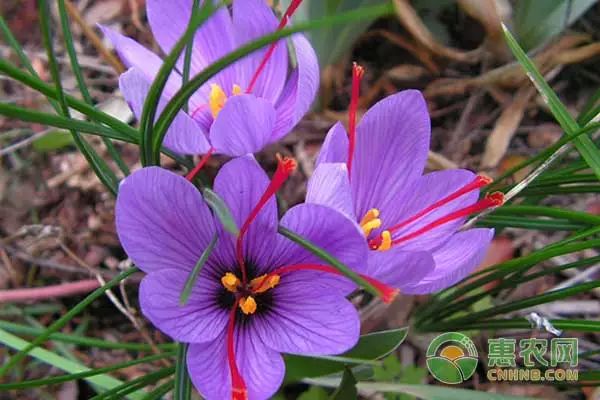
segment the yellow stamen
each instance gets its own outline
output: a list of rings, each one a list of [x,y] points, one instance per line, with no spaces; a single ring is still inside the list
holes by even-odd
[[[391,247],[392,241],[391,234],[388,230],[381,232],[381,243],[377,248],[378,251],[382,251],[389,250]]]
[[[280,281],[280,276],[276,274],[272,274],[268,276],[265,281],[266,273],[260,276],[251,280],[250,283],[250,287],[253,293],[261,293],[265,292],[270,289],[274,288]]]
[[[373,230],[381,227],[382,221],[378,218],[380,214],[379,209],[372,208],[364,215],[360,222],[361,227],[365,236],[368,237]]]
[[[227,96],[221,86],[217,84],[210,84],[211,89],[209,95],[209,107],[213,118],[216,118],[224,106],[227,100]],[[232,90],[232,95],[238,95],[243,94],[242,88],[238,85],[234,83]]]
[[[372,208],[364,215],[360,222],[361,226],[373,220],[378,218],[380,214],[379,210],[375,208]]]
[[[240,299],[239,306],[243,313],[247,315],[255,313],[257,306],[256,302],[252,296],[249,296],[244,298]]]
[[[230,272],[228,272],[221,278],[221,282],[224,287],[231,292],[235,292],[237,291],[237,287],[240,285],[240,281],[237,277],[237,276]]]
[[[366,223],[361,225],[361,227],[366,238],[367,237],[368,237],[373,230],[379,228],[381,225],[381,220],[377,218],[370,221]]]
[[[232,91],[233,95],[238,95],[242,94],[242,89],[239,85],[235,84],[233,85],[233,89]]]
[[[220,85],[216,84],[211,84],[210,86],[211,88],[209,96],[209,107],[213,118],[216,118],[219,113],[225,104],[227,97]]]

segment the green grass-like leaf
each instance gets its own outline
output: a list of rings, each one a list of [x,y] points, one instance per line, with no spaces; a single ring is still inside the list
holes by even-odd
[[[63,327],[74,317],[86,308],[87,306],[100,297],[107,291],[129,276],[138,271],[138,269],[134,267],[123,272],[90,294],[83,300],[73,307],[65,314],[54,322],[41,334],[38,337],[12,357],[0,368],[0,377],[3,376],[19,362],[26,357],[27,354],[47,340],[51,334],[56,332]]]
[[[548,105],[555,119],[569,136],[573,136],[579,131],[580,127],[573,117],[569,113],[556,94],[550,87],[532,61],[519,45],[508,29],[503,24],[503,29],[506,40],[509,47],[529,77],[544,100]],[[599,178],[600,180],[600,152],[589,136],[580,136],[574,139],[575,146],[581,155]]]
[[[74,379],[84,379],[97,387],[108,389],[112,389],[121,386],[123,382],[102,372],[92,370],[78,363],[41,348],[36,348],[31,351],[31,356],[38,359],[43,362],[70,373],[69,379],[65,379],[60,377],[45,379],[45,384],[49,384],[58,383]],[[30,347],[32,344],[1,329],[0,330],[0,342],[9,347],[22,351]],[[131,393],[127,398],[134,399],[141,399],[141,393]],[[23,386],[26,382],[18,384],[9,384],[9,386]],[[40,386],[35,382],[27,387]],[[2,387],[6,385],[0,385],[0,390],[9,390]],[[74,378],[73,375],[79,375]],[[21,388],[17,387],[13,389]]]
[[[217,243],[218,239],[218,235],[215,233],[207,247],[203,252],[200,257],[193,269],[190,273],[187,279],[183,290],[180,296],[180,305],[183,306],[187,303],[191,294],[193,288],[196,282],[200,272],[202,268],[209,258],[213,251]]]
[[[104,375],[107,373],[137,365],[151,362],[175,356],[175,352],[169,352],[141,358],[125,362],[117,363],[107,367],[93,369],[89,369],[81,365],[77,366],[71,361],[65,364],[63,358],[43,349],[34,349],[31,353],[32,356],[46,363],[71,373],[47,378],[12,383],[0,384],[0,391],[11,390],[22,390],[37,387],[53,385],[75,380],[84,379],[91,383],[106,389],[110,389],[124,383],[118,380],[108,379],[103,385],[103,382],[98,382],[98,375]],[[18,349],[25,347],[16,345],[28,343],[0,329],[0,340],[8,346]]]
[[[53,48],[52,37],[52,32],[49,24],[51,20],[49,6],[47,0],[40,0],[39,4],[40,24],[43,42],[47,52],[49,69],[53,79],[58,97],[59,108],[57,111],[65,117],[70,119],[70,113],[62,86],[57,59]],[[116,176],[106,163],[89,143],[75,130],[70,129],[75,144],[84,156],[99,179],[115,196],[117,192],[118,180]]]
[[[93,101],[86,84],[83,75],[73,43],[72,33],[69,26],[69,22],[65,5],[65,0],[58,0],[58,8],[65,45],[69,58],[72,70],[77,81],[82,97],[87,104],[93,105]],[[102,140],[105,145],[110,156],[120,169],[122,173],[126,176],[130,173],[129,169],[117,151],[114,145],[110,139],[103,137]]]

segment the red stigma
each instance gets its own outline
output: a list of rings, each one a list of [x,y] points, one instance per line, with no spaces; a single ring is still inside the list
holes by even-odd
[[[268,201],[279,189],[297,167],[296,161],[292,158],[286,157],[282,157],[278,154],[277,156],[278,162],[277,168],[268,186],[256,205],[247,218],[240,230],[237,238],[236,247],[236,256],[242,272],[242,280],[244,285],[247,284],[247,277],[243,254],[243,237],[247,232],[252,222],[257,216],[260,211]]]
[[[397,238],[392,241],[392,245],[396,245],[414,238],[435,228],[457,219],[476,213],[480,212],[486,209],[496,207],[502,205],[504,202],[504,194],[500,192],[495,192],[490,194],[489,194],[481,200],[471,205],[458,210],[438,219],[419,229],[406,235]]]
[[[208,161],[215,150],[212,146],[207,152],[201,159],[197,165],[185,176],[188,181],[192,181],[195,177]]]
[[[351,98],[348,113],[349,120],[348,125],[349,145],[347,166],[349,178],[350,176],[355,146],[356,136],[356,117],[360,92],[360,83],[364,73],[364,68],[353,62],[352,77],[352,81]]]
[[[243,378],[238,370],[235,355],[235,345],[234,340],[235,324],[235,320],[238,304],[239,306],[239,299],[236,300],[230,312],[227,330],[227,350],[228,362],[230,370],[232,385],[232,400],[248,400],[247,388]]]
[[[291,265],[278,268],[268,275],[282,275],[288,273],[299,271],[315,271],[322,272],[339,276],[344,276],[341,272],[331,266],[315,264],[300,264],[296,265]],[[387,304],[392,302],[399,292],[399,290],[388,285],[376,279],[359,273],[359,276],[371,284],[378,292],[382,300]],[[264,281],[269,277],[265,276]]]
[[[271,57],[279,41],[274,41],[268,49],[251,79],[249,84],[246,90],[246,93],[251,93],[260,75],[264,69],[268,61]],[[284,13],[277,28],[277,32],[281,30],[286,26],[290,19],[302,2],[302,0],[293,0],[290,4],[287,9]]]
[[[391,232],[397,231],[438,208],[474,190],[476,190],[491,183],[493,179],[482,175],[477,175],[471,182],[452,193],[429,206],[423,209],[407,219],[387,229]]]

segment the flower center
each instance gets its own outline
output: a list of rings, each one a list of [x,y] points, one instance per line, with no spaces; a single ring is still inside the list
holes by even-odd
[[[213,117],[216,118],[224,106],[227,100],[227,96],[226,94],[220,85],[214,83],[210,85],[211,89],[209,95],[209,108]],[[242,94],[242,90],[240,86],[234,83],[232,90],[232,95],[238,95]],[[192,115],[197,111],[197,108]]]
[[[371,250],[385,251],[396,245],[403,243],[422,235],[438,227],[460,218],[468,216],[482,211],[486,209],[502,205],[504,201],[504,195],[499,192],[489,194],[481,200],[471,205],[450,213],[414,231],[401,235],[393,236],[400,230],[421,219],[435,210],[471,192],[491,183],[491,179],[483,176],[477,176],[473,181],[427,207],[424,208],[403,221],[384,230],[374,238],[369,238],[373,230],[380,228],[382,223],[379,210],[375,208],[369,210],[360,221],[360,225],[367,239]]]
[[[257,309],[257,304],[255,298],[256,295],[263,293],[275,287],[280,281],[280,276],[277,274],[264,274],[253,279],[246,285],[232,272],[226,272],[221,279],[221,283],[225,289],[234,294],[238,300],[237,303],[241,311],[246,315],[254,314]]]

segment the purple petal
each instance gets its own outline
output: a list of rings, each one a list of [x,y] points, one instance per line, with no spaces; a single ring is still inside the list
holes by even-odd
[[[143,314],[161,331],[178,341],[189,343],[212,341],[222,332],[228,321],[228,312],[219,306],[216,300],[220,289],[217,282],[207,277],[203,270],[198,279],[185,306],[180,306],[180,297],[189,274],[181,270],[169,269],[151,273],[142,280],[139,294],[140,304]]]
[[[267,347],[249,325],[242,327],[238,325],[236,331],[236,360],[238,369],[244,380],[248,390],[248,398],[252,400],[265,400],[270,398],[282,384],[285,370],[283,359],[279,353]],[[226,350],[226,337],[225,332],[213,342],[194,344],[190,345],[187,357],[188,370],[193,383],[205,400],[216,400],[231,399],[231,379]]]
[[[355,345],[359,337],[360,331],[360,321],[356,309],[344,296],[331,291],[330,287],[324,282],[317,280],[305,273],[292,273],[282,276],[280,284],[273,289],[273,301],[274,305],[268,314],[255,320],[253,326],[264,343],[274,350],[287,353],[310,355],[329,355],[342,353]]]
[[[434,260],[430,253],[424,251],[416,252],[404,251],[399,248],[393,248],[386,251],[371,251],[369,257],[367,275],[382,281],[391,286],[402,289],[407,286],[418,282],[435,268]]]
[[[321,163],[347,163],[347,158],[349,145],[347,132],[341,122],[337,122],[329,131],[321,147],[316,163],[317,167]]]
[[[233,22],[237,45],[240,46],[273,32],[277,29],[278,21],[270,7],[262,0],[233,1]],[[288,55],[286,41],[280,40],[254,85],[252,93],[259,97],[267,99],[274,104],[278,98],[284,86],[288,72]],[[250,81],[260,65],[269,46],[263,49],[252,53],[236,64],[236,77],[240,86],[244,88],[248,87]]]
[[[356,223],[338,212],[328,207],[316,204],[301,204],[290,209],[280,221],[280,225],[289,229],[325,250],[356,272],[362,272],[366,269],[367,263],[368,250],[366,242]],[[280,235],[272,252],[272,257],[264,263],[272,268],[291,265],[306,264],[327,265],[327,263],[299,245]],[[314,271],[303,271],[294,273],[305,275],[314,281],[337,289],[336,293],[342,293],[346,294],[355,289],[355,283],[340,275]]]
[[[451,238],[444,246],[433,253],[433,257],[436,265],[434,270],[428,274],[419,282],[404,288],[404,293],[417,294],[423,294],[435,292],[447,288],[465,278],[476,267],[482,262],[493,236],[493,229],[480,229],[473,229],[455,234]]]
[[[214,183],[214,189],[221,197],[228,206],[238,227],[242,227],[250,213],[258,203],[269,184],[269,179],[264,171],[252,156],[245,156],[231,160],[222,167],[217,176]],[[273,248],[269,243],[275,243],[278,220],[276,197],[271,197],[251,224],[244,240],[244,252],[246,259],[255,262],[259,268],[268,265],[266,261],[270,256]],[[235,238],[226,233],[219,248],[219,253],[222,258],[223,262],[235,260]]]
[[[438,171],[424,175],[411,185],[395,199],[381,205],[381,217],[387,227],[400,223],[439,200],[449,195],[470,182],[476,177],[470,170],[454,170]],[[464,222],[465,218],[460,218],[435,228],[405,242],[397,245],[404,250],[418,251],[423,250],[432,250],[442,245]],[[475,190],[433,211],[394,233],[393,237],[397,238],[415,231],[446,215],[472,204],[477,201],[479,193]]]
[[[200,126],[184,112],[180,111],[176,116],[166,134],[163,144],[168,148],[176,152],[183,154],[201,154],[205,153],[210,149],[210,145]],[[120,76],[119,81],[119,86],[124,97],[132,109],[138,120],[141,116],[143,107],[148,92],[150,88],[150,81],[135,66]],[[157,108],[157,118],[166,105],[168,99],[161,95],[159,104]]]
[[[340,212],[353,221],[356,221],[353,208],[354,208],[351,193],[350,183],[348,179],[346,164],[338,163],[323,163],[318,165],[309,180],[307,186],[306,203],[311,203],[324,205],[332,208]]]
[[[122,245],[128,255],[139,268],[148,273],[165,269],[176,269],[189,272],[194,266],[214,234],[213,217],[197,189],[188,181],[173,173],[158,167],[147,167],[135,172],[123,180],[120,186],[115,208],[117,232]]]
[[[235,42],[233,25],[227,8],[221,8],[214,13],[211,18],[204,22],[196,32],[194,38],[194,44],[191,61],[191,76],[197,74],[218,59],[235,49]],[[165,53],[169,53],[179,39],[183,36],[191,17],[192,1],[186,0],[174,0],[170,1],[158,0],[147,0],[147,13],[149,22],[156,40]],[[230,67],[213,78],[227,91],[230,90],[235,82],[232,76]],[[183,55],[177,66],[182,67]]]
[[[294,46],[296,55],[297,67],[292,74],[282,92],[276,106],[277,112],[277,120],[271,141],[274,142],[280,139],[291,131],[291,130],[309,110],[317,92],[319,85],[319,65],[314,50],[304,35],[300,34],[292,35],[292,42]]]
[[[368,110],[357,127],[355,152],[351,174],[353,194],[356,204],[356,214],[360,217],[372,208],[380,208],[382,204],[392,200],[422,174],[428,154],[430,134],[430,121],[425,100],[418,90],[405,90],[380,101]]]
[[[268,143],[275,121],[275,111],[271,103],[263,99],[250,94],[233,96],[229,98],[215,120],[211,128],[209,138],[215,149],[221,153],[233,156],[239,156],[260,151]]]
[[[147,81],[152,82],[156,76],[163,62],[162,59],[132,39],[124,36],[109,28],[103,26],[99,26],[106,37],[110,40],[121,59],[127,68],[134,67],[146,77]],[[168,79],[165,87],[163,93],[168,99],[181,87],[181,77],[174,71]]]

